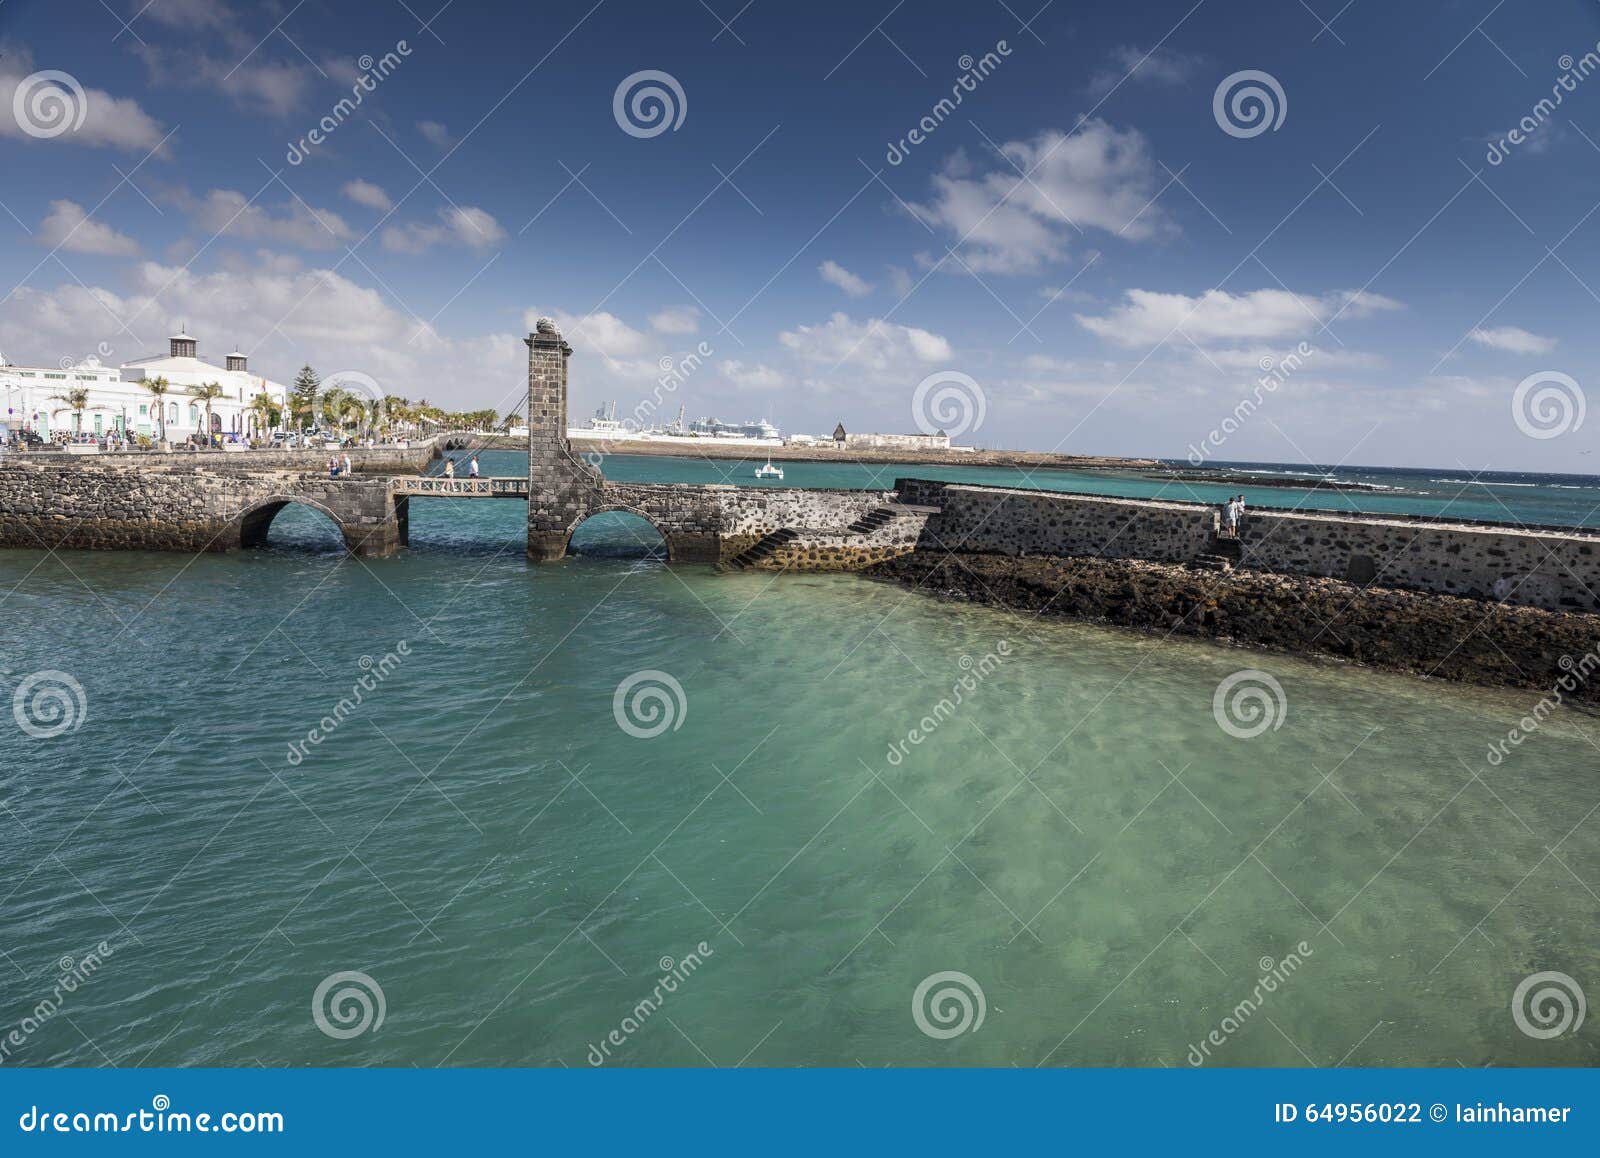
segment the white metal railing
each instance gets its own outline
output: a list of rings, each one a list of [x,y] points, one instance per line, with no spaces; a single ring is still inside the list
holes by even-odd
[[[529,480],[524,477],[447,478],[438,476],[400,477],[394,480],[394,494],[409,496],[476,497],[526,497],[529,492]]]

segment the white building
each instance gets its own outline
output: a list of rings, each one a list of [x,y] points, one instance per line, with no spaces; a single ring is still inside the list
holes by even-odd
[[[832,439],[840,450],[899,450],[922,451],[936,450],[947,451],[952,449],[949,436],[943,431],[927,434],[847,433],[841,423],[837,425]]]
[[[129,361],[118,370],[104,367],[94,358],[59,368],[12,366],[0,361],[0,424],[13,430],[28,429],[46,439],[77,433],[99,435],[114,433],[155,438],[162,432],[174,443],[204,432],[206,409],[204,402],[189,395],[188,387],[216,383],[223,393],[211,401],[211,431],[222,435],[263,436],[268,432],[251,403],[264,392],[280,410],[286,406],[289,388],[249,372],[245,355],[236,351],[225,356],[226,365],[222,368],[197,358],[197,339],[182,332],[169,338],[169,354]],[[87,389],[87,406],[76,412],[66,399],[69,389]],[[159,400],[144,387],[145,380],[166,379],[169,391]]]

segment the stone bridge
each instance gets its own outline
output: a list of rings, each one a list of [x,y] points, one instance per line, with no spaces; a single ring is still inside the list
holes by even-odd
[[[264,544],[273,517],[293,502],[319,510],[337,526],[349,550],[357,556],[388,556],[409,542],[410,504],[417,499],[513,499],[528,504],[528,557],[540,563],[563,558],[574,530],[588,517],[616,510],[638,515],[660,531],[670,561],[797,569],[852,569],[913,550],[933,508],[900,503],[894,491],[824,490],[751,486],[615,483],[573,453],[566,438],[568,345],[550,320],[541,319],[528,345],[528,477],[447,478],[435,475],[371,473],[358,469],[351,477],[331,478],[322,472],[228,461],[238,456],[107,456],[111,461],[43,454],[10,456],[0,467],[0,546],[213,551]]]

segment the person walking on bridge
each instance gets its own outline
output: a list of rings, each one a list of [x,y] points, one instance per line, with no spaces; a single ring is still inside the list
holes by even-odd
[[[478,457],[474,454],[471,458],[469,465],[469,477],[475,479],[480,477],[480,470]]]
[[[455,469],[453,459],[446,457],[444,465],[444,477],[450,479],[455,478]]]

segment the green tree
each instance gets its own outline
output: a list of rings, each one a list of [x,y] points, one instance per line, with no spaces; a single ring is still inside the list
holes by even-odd
[[[320,378],[316,372],[309,364],[305,364],[296,375],[292,389],[290,404],[291,415],[300,420],[302,429],[314,421],[317,395],[321,384]]]
[[[267,393],[263,392],[258,394],[252,399],[251,408],[255,411],[262,433],[267,433],[279,424],[282,418],[282,411]]]
[[[83,413],[87,407],[89,398],[89,391],[85,388],[70,388],[63,394],[54,396],[56,400],[64,402],[73,412],[74,434],[81,434]]]
[[[144,387],[154,398],[154,406],[157,430],[157,440],[161,443],[165,443],[165,410],[163,400],[170,389],[170,385],[164,377],[159,377],[155,379],[143,379],[142,383]]]

